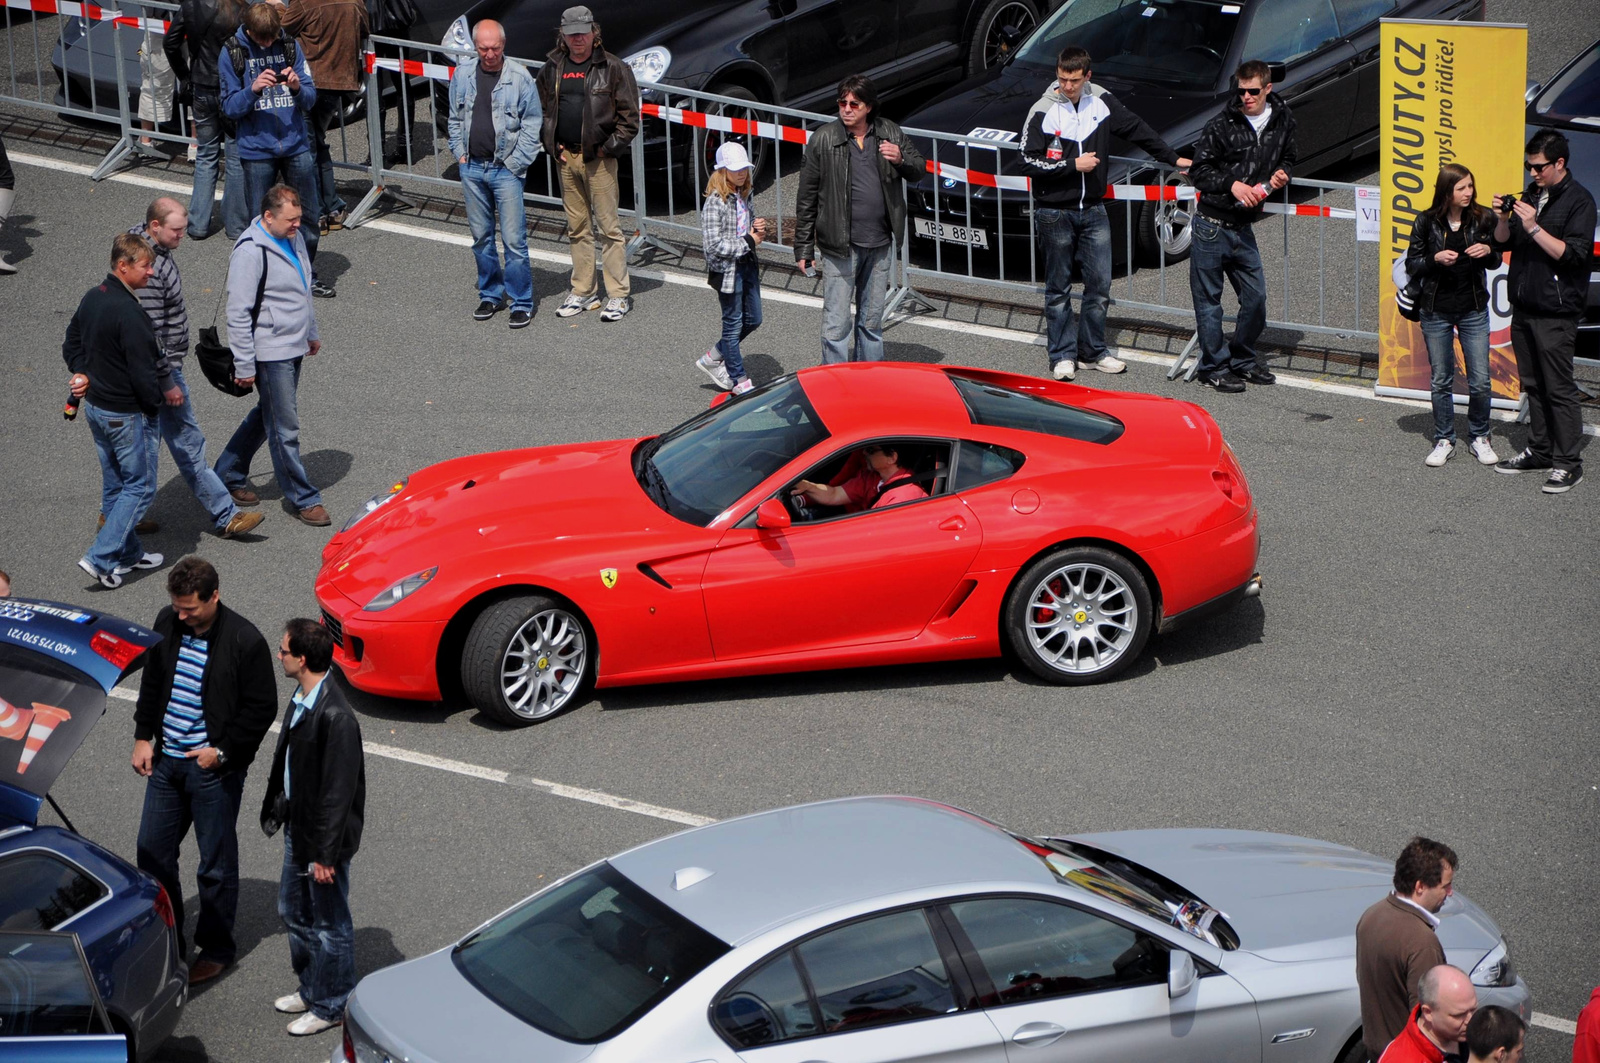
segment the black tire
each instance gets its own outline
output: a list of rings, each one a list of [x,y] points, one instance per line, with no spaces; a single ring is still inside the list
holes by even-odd
[[[1011,50],[1005,39],[1007,29],[1018,31],[1018,40],[1026,38],[1039,23],[1040,11],[1034,0],[987,0],[974,24],[966,65],[968,77],[973,76],[1003,61]]]
[[[581,614],[568,604],[541,594],[508,599],[491,605],[475,620],[465,642],[461,659],[461,681],[470,703],[500,723],[521,727],[552,718],[579,703],[586,693],[593,673],[593,637]],[[516,676],[532,671],[534,676],[519,683]]]
[[[1140,570],[1124,556],[1103,548],[1082,546],[1057,550],[1030,565],[1012,588],[1004,608],[1005,630],[1012,649],[1027,668],[1045,681],[1070,686],[1106,681],[1132,664],[1144,650],[1152,627],[1154,611],[1149,585]]]
[[[1196,208],[1193,200],[1149,202],[1142,205],[1134,228],[1135,248],[1139,265],[1155,267],[1165,264],[1181,263],[1189,257],[1190,251],[1192,218]],[[1173,174],[1168,174],[1163,182],[1169,185],[1188,184]]]
[[[699,180],[702,186],[715,167],[714,154],[724,141],[733,140],[742,144],[749,154],[752,164],[752,182],[760,174],[771,156],[773,143],[769,138],[696,129],[694,133],[694,149],[700,160]],[[708,102],[703,102],[697,105],[707,113],[749,120],[754,119],[770,120],[772,116],[746,107]],[[711,93],[757,105],[764,102],[752,90],[740,85],[718,85],[705,90]],[[684,167],[687,180],[694,178],[693,165],[686,160]]]

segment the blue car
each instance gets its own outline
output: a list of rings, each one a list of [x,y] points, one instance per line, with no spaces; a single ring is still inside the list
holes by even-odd
[[[69,605],[15,598],[0,599],[0,931],[71,933],[78,938],[111,1027],[129,1040],[129,1059],[145,1059],[174,1031],[187,997],[187,967],[179,954],[172,907],[166,892],[153,878],[115,854],[74,832],[65,814],[48,796],[49,788],[105,711],[107,694],[160,638],[151,630],[108,615]],[[38,824],[38,812],[48,799],[67,828]]]
[[[81,946],[74,933],[0,931],[0,1063],[128,1063],[129,1047],[126,1037],[113,1031]]]

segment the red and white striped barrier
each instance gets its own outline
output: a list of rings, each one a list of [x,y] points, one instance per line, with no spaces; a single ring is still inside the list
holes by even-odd
[[[392,71],[410,76],[427,78],[433,80],[448,82],[453,75],[455,67],[447,64],[435,64],[412,60],[406,60],[378,57],[374,52],[366,52],[365,57],[365,68],[368,73],[378,70]]]
[[[93,21],[108,21],[153,33],[164,34],[169,30],[170,22],[161,19],[124,16],[119,10],[65,0],[3,0],[3,6],[12,9],[47,14],[56,14],[68,17],[84,18]]]
[[[806,130],[774,123],[716,115],[645,102],[641,108],[643,115],[660,118],[666,122],[715,131],[752,136],[792,143],[807,144],[811,133]]]

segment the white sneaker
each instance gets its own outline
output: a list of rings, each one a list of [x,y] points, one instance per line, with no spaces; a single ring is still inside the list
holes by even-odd
[[[1470,448],[1474,456],[1482,465],[1495,465],[1500,460],[1488,436],[1472,438]]]
[[[1096,361],[1088,364],[1093,368],[1107,374],[1118,374],[1126,371],[1127,366],[1124,361],[1114,356],[1106,354]]]
[[[301,1014],[309,1011],[309,1006],[303,999],[298,991],[297,991],[291,994],[281,997],[274,1001],[274,1007],[276,1011],[286,1014]]]
[[[1077,366],[1076,360],[1063,360],[1054,364],[1051,368],[1052,376],[1058,380],[1073,380],[1076,374]]]
[[[1445,440],[1438,440],[1425,460],[1425,464],[1429,467],[1442,467],[1453,455],[1455,445],[1453,441]]]
[[[123,582],[122,576],[115,572],[104,575],[97,572],[86,557],[79,560],[78,566],[92,578],[96,580],[99,584],[107,589],[115,589],[121,586]]]
[[[619,320],[631,310],[631,297],[614,297],[607,301],[601,315],[601,320],[607,322]]]
[[[146,552],[130,566],[118,565],[115,569],[116,574],[124,575],[135,570],[152,570],[160,567],[164,560],[164,556],[159,553]]]
[[[288,1024],[287,1029],[290,1034],[296,1036],[305,1036],[317,1034],[341,1025],[341,1021],[324,1019],[308,1011]]]
[[[734,385],[727,372],[721,359],[713,357],[715,350],[709,350],[696,361],[695,366],[707,374],[718,388],[725,391],[731,390]]]
[[[598,295],[582,296],[574,293],[568,295],[556,312],[558,317],[565,318],[587,311],[599,309],[602,303]]]
[[[754,383],[747,377],[742,379],[732,386],[731,390],[734,395],[742,395],[754,390]]]

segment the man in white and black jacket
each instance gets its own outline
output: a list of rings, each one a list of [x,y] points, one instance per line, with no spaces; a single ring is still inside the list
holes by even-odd
[[[1202,195],[1191,229],[1190,283],[1201,350],[1197,381],[1222,393],[1243,393],[1246,382],[1267,386],[1275,381],[1254,346],[1265,326],[1265,277],[1252,228],[1269,193],[1288,185],[1297,156],[1295,119],[1285,101],[1273,91],[1269,66],[1259,59],[1242,63],[1235,73],[1236,94],[1225,110],[1206,124],[1195,151],[1191,179]],[[1225,275],[1240,300],[1233,340],[1224,341],[1221,295]]]
[[[1111,94],[1090,81],[1091,57],[1085,49],[1069,45],[1058,54],[1057,79],[1031,107],[1022,130],[1018,170],[1031,177],[1034,214],[1045,255],[1047,350],[1051,372],[1056,379],[1073,379],[1080,363],[1110,374],[1125,372],[1126,363],[1106,351],[1105,328],[1112,267],[1110,224],[1103,203],[1112,136],[1135,144],[1161,162],[1182,167],[1189,165],[1146,123]],[[1083,279],[1083,308],[1075,327],[1069,294],[1075,263]]]

